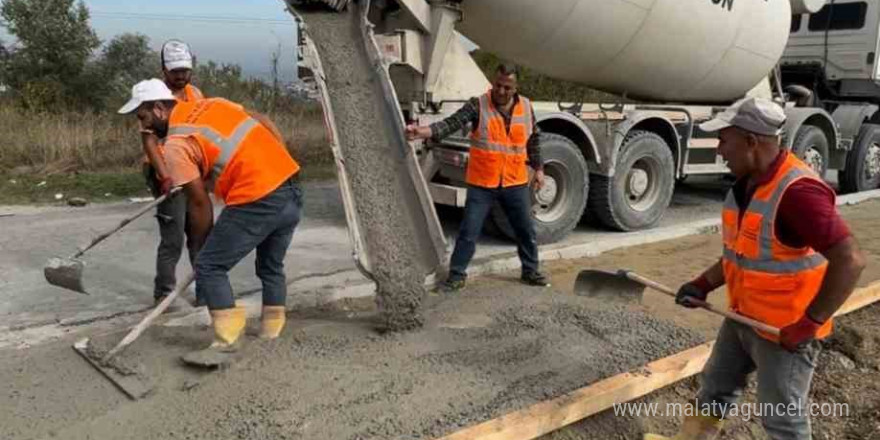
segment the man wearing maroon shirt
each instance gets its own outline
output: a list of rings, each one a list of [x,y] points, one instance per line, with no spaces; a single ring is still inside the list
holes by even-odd
[[[681,286],[675,302],[689,308],[696,306],[689,299],[704,301],[711,291],[726,284],[731,310],[782,329],[779,337],[764,333],[730,320],[723,322],[710,358],[702,371],[700,392],[692,404],[676,440],[707,440],[716,438],[724,418],[741,395],[749,374],[757,372],[759,404],[772,406],[773,412],[761,412],[762,425],[771,439],[810,440],[811,431],[807,398],[820,347],[818,340],[830,334],[834,314],[852,292],[864,266],[864,257],[836,208],[834,191],[802,162],[780,146],[779,137],[785,118],[784,110],[771,101],[757,98],[745,98],[699,127],[706,132],[719,131],[719,152],[737,179],[727,198],[722,215],[723,257],[696,279]],[[658,440],[666,438],[648,433],[644,439]]]

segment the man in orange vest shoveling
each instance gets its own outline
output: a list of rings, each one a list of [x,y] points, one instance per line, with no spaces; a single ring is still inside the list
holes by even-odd
[[[466,174],[467,196],[464,216],[449,266],[449,276],[440,288],[448,293],[465,287],[466,269],[475,252],[476,242],[486,218],[496,201],[500,203],[516,234],[517,248],[522,265],[521,280],[528,285],[549,286],[547,279],[539,272],[538,249],[534,225],[530,213],[530,198],[528,164],[535,170],[535,183],[540,190],[544,183],[544,176],[533,109],[529,100],[517,93],[517,73],[512,66],[501,65],[497,71],[491,91],[477,98],[473,98],[449,118],[429,126],[422,127],[411,125],[406,128],[408,140],[446,137],[470,123],[473,127]]]
[[[720,131],[718,152],[738,179],[728,194],[722,212],[723,253],[721,259],[695,280],[682,285],[675,300],[678,304],[691,308],[690,298],[705,300],[709,292],[723,285],[727,286],[730,309],[738,313],[781,329],[779,338],[729,320],[723,321],[712,353],[702,373],[700,390],[695,401],[685,406],[683,427],[673,440],[707,440],[717,438],[724,417],[732,414],[750,373],[757,372],[757,400],[764,410],[760,412],[763,426],[769,437],[775,440],[808,440],[812,439],[807,398],[820,347],[818,340],[827,337],[832,329],[832,317],[851,294],[865,265],[864,257],[835,206],[835,193],[803,162],[779,145],[779,136],[786,117],[782,108],[770,101],[758,98],[745,98],[699,127],[706,132]],[[657,440],[667,438],[647,433],[645,440]]]
[[[179,194],[158,205],[156,215],[160,230],[160,240],[156,257],[156,274],[154,280],[154,300],[157,305],[173,290],[176,284],[175,270],[182,253],[185,239],[188,235],[189,227],[186,216],[186,196]],[[205,98],[201,91],[191,84],[193,63],[193,57],[189,48],[185,43],[177,40],[168,40],[162,47],[160,54],[164,81],[178,101],[190,102]],[[143,170],[147,183],[154,197],[167,194],[173,185],[161,155],[158,137],[150,130],[141,130],[142,144],[145,155]],[[190,262],[194,263],[196,251],[192,247],[190,240],[186,240]],[[205,300],[199,297],[196,304],[203,305]]]
[[[262,283],[263,302],[260,338],[271,339],[278,337],[285,323],[286,283],[283,260],[300,217],[302,195],[297,180],[299,166],[286,149],[281,134],[271,121],[261,115],[249,112],[239,105],[221,98],[179,102],[161,80],[151,79],[134,85],[131,99],[119,113],[136,113],[142,129],[154,131],[159,138],[165,138],[164,157],[173,186],[182,186],[187,197],[191,236],[197,255],[195,265],[197,295],[206,299],[214,331],[214,341],[207,349],[187,354],[183,361],[194,365],[213,366],[227,363],[235,351],[246,322],[245,308],[236,305],[227,272],[256,248],[256,272]],[[207,191],[210,186],[226,206],[215,223],[213,219],[213,207]]]

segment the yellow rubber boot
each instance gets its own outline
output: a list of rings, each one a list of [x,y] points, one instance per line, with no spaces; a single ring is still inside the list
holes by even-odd
[[[229,364],[233,361],[233,357],[238,348],[239,342],[244,331],[246,323],[246,310],[242,307],[235,307],[231,309],[216,310],[210,311],[214,333],[214,339],[210,346],[204,349],[188,353],[181,358],[185,363],[201,367],[216,367]]]
[[[227,309],[210,311],[212,317],[214,333],[214,341],[211,345],[212,348],[225,348],[232,347],[237,341],[244,331],[246,323],[246,311],[244,307],[237,306],[231,309]]]
[[[258,336],[262,339],[271,340],[277,338],[283,329],[286,321],[286,310],[285,306],[264,306],[262,309],[261,326],[261,330]]]
[[[685,416],[683,424],[680,429],[678,434],[672,437],[667,437],[655,434],[644,434],[644,440],[714,440],[720,432],[723,421],[711,416]]]

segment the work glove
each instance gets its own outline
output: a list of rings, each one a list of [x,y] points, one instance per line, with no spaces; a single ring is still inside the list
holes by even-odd
[[[814,320],[805,314],[800,320],[781,329],[780,334],[780,344],[787,350],[793,352],[803,348],[815,339],[816,334],[823,324]]]
[[[697,282],[690,282],[682,285],[677,292],[675,299],[676,304],[682,305],[687,308],[695,308],[700,306],[698,306],[689,302],[687,298],[693,298],[700,301],[705,301],[708,295],[708,291],[700,288]]]

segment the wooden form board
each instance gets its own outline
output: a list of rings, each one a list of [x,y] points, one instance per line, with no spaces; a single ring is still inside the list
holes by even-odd
[[[613,405],[630,401],[646,395],[654,391],[699,373],[708,359],[715,341],[709,342],[676,354],[650,363],[637,371],[620,374],[600,381],[566,394],[464,429],[443,437],[437,440],[531,440],[613,407]],[[880,282],[856,290],[835,315],[840,316],[860,309],[880,300]]]

